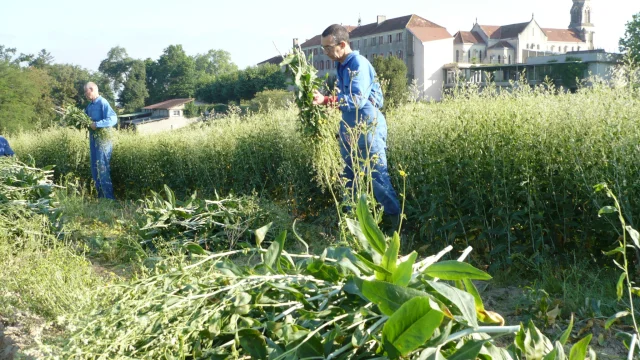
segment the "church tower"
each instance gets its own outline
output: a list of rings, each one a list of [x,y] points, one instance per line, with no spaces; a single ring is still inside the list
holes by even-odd
[[[591,6],[591,0],[573,0],[573,5],[571,9],[571,21],[569,28],[576,31],[580,36],[588,45],[588,50],[594,50],[594,45],[593,39],[594,37],[594,26],[591,22],[592,9]]]

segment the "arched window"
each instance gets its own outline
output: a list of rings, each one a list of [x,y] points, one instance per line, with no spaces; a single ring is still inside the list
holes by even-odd
[[[501,57],[502,56],[498,55],[498,63],[501,63]]]
[[[471,57],[471,51],[469,48],[467,56],[467,60],[470,61]]]

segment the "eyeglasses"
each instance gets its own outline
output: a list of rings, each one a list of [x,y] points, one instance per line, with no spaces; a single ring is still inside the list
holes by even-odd
[[[334,45],[330,45],[322,46],[323,52],[327,53],[328,52],[334,47],[340,45],[338,44],[332,44]]]

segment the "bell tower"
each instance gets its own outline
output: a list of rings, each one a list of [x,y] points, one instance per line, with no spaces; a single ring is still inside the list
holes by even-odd
[[[571,16],[571,20],[569,28],[576,31],[580,35],[581,39],[588,44],[588,49],[590,50],[594,49],[594,44],[593,40],[594,36],[594,29],[595,27],[591,21],[592,9],[591,4],[591,0],[573,0],[573,5],[570,12]]]

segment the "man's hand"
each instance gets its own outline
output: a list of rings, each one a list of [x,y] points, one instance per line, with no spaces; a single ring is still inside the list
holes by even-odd
[[[92,130],[96,130],[97,128],[96,123],[94,122],[92,122],[90,126],[90,127]]]
[[[313,105],[320,105],[324,103],[325,98],[326,97],[319,92],[320,91],[315,90],[314,92]]]

